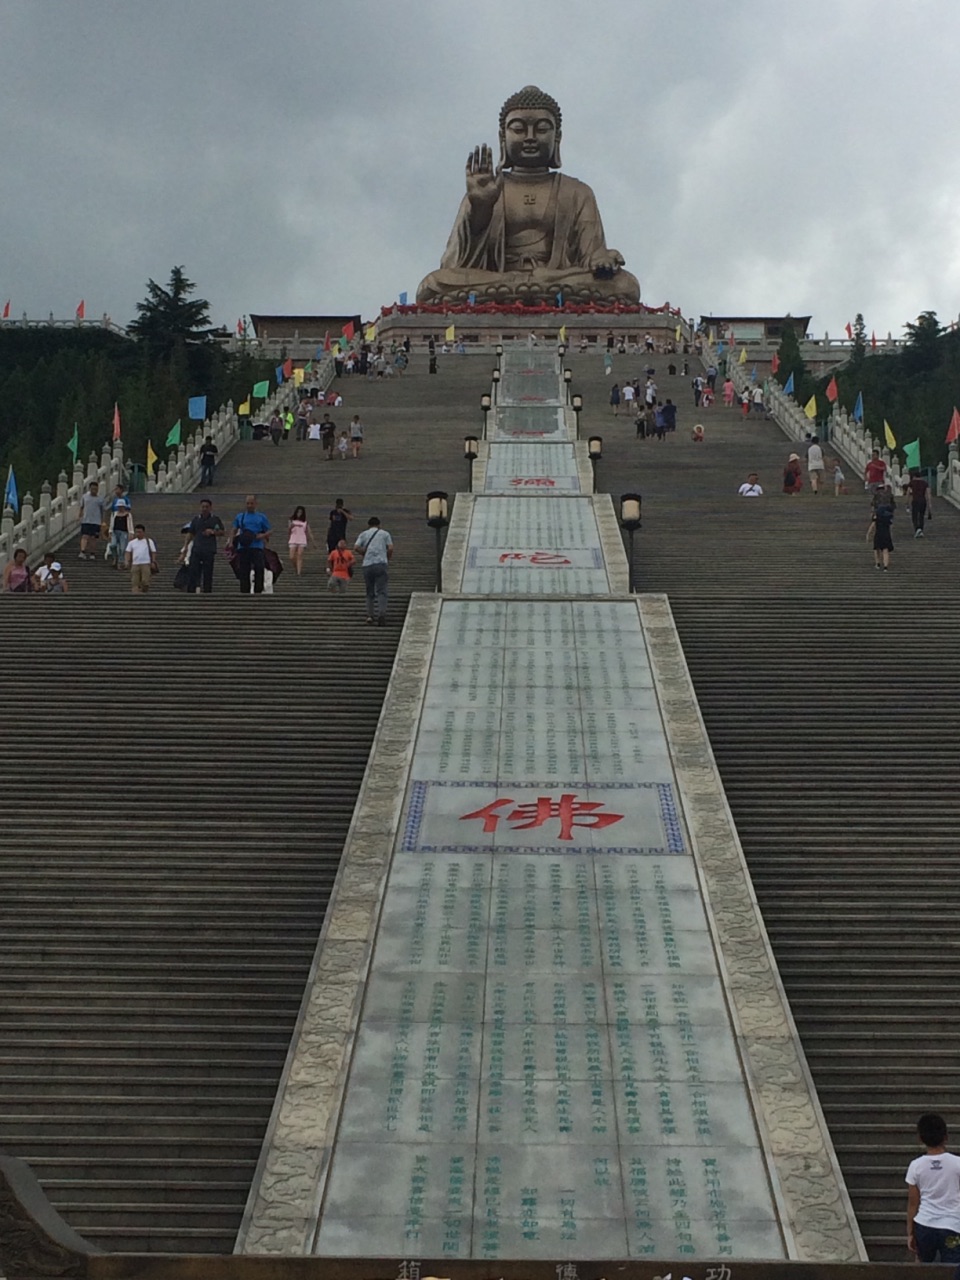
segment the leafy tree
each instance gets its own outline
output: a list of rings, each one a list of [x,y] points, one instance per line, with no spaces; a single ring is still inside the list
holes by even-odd
[[[939,340],[944,331],[934,311],[923,311],[914,324],[906,323],[907,341],[903,354],[904,367],[909,374],[929,372],[939,367],[943,360],[943,351]]]
[[[851,368],[859,371],[866,357],[867,343],[865,321],[862,313],[857,312],[853,326],[853,348],[849,363]]]
[[[169,357],[182,345],[210,342],[214,330],[210,324],[209,304],[205,299],[189,297],[196,289],[196,285],[186,277],[182,266],[176,266],[172,269],[169,283],[166,289],[149,278],[147,285],[148,298],[137,304],[138,317],[128,326],[128,332],[145,342],[158,357]]]

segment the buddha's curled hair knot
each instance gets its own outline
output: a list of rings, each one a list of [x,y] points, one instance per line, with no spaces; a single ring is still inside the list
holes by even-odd
[[[499,127],[502,135],[509,112],[516,110],[537,109],[546,110],[553,116],[558,134],[560,133],[562,119],[560,105],[548,94],[535,85],[528,85],[507,99],[500,110]]]

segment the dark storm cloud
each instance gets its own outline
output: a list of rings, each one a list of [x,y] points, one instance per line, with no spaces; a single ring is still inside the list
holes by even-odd
[[[460,199],[467,148],[495,138],[499,103],[523,83],[540,82],[564,107],[564,169],[595,187],[610,243],[622,251],[654,305],[668,299],[687,311],[813,310],[815,327],[838,331],[858,308],[881,334],[929,306],[951,319],[959,308],[960,252],[956,213],[960,171],[953,147],[952,54],[960,28],[960,10],[935,0],[904,6],[879,0],[794,4],[612,2],[598,8],[567,0],[486,1],[483,5],[414,0],[403,7],[364,0],[346,6],[311,0],[281,0],[269,6],[247,0],[0,0],[0,174],[0,303],[10,296],[15,314],[67,316],[82,296],[90,313],[129,320],[148,276],[161,279],[182,262],[224,323],[252,310],[376,310],[436,266]]]

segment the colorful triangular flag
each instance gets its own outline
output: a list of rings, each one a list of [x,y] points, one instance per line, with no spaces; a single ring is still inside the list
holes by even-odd
[[[71,453],[73,463],[76,464],[79,450],[78,428],[78,424],[75,422],[73,433],[67,443],[67,447]]]
[[[561,343],[566,343],[567,337],[567,330],[566,325],[562,325],[559,330],[558,338]]]
[[[287,358],[284,362],[282,366],[284,377],[290,379],[293,372],[293,363],[292,358]]]
[[[76,309],[75,315],[77,320],[83,320],[85,317],[85,301],[81,299]]]
[[[242,319],[238,318],[236,331],[238,336],[240,337],[244,336],[245,331],[245,327]]]
[[[114,442],[120,441],[121,437],[121,422],[119,410],[117,402],[115,402],[113,417],[113,431],[112,438]]]
[[[858,394],[853,411],[852,416],[854,422],[859,423],[863,423],[864,410],[862,392],[858,392]]]
[[[196,421],[202,421],[206,416],[206,409],[207,397],[204,395],[191,397],[188,400],[188,415],[191,420]]]
[[[746,348],[742,347],[739,355],[738,362],[741,366],[747,362],[747,355]]]
[[[780,359],[778,353],[774,352],[771,359],[771,373],[775,374],[778,372],[780,365]]]
[[[885,442],[888,448],[892,449],[896,448],[896,439],[888,421],[885,418],[883,424]]]
[[[311,359],[304,367],[304,372],[305,374],[313,372],[313,362]]]
[[[251,394],[253,398],[264,399],[268,397],[270,389],[269,379],[257,382],[253,387]]]
[[[853,329],[851,323],[847,322],[845,329],[848,339],[851,340],[853,339]]]
[[[326,330],[322,348],[323,352],[329,352],[331,349],[331,342],[329,330]],[[319,351],[318,353],[318,359],[319,357]]]
[[[373,343],[376,339],[376,329],[374,325],[370,325],[366,327],[364,338],[367,343]]]
[[[282,385],[284,378],[284,370],[282,365],[280,365],[275,368],[275,374],[278,386]]]
[[[353,341],[355,334],[355,327],[352,321],[349,321],[342,329],[342,334],[348,343]]]
[[[293,377],[295,385],[298,386],[302,385],[305,375],[304,368],[298,367],[293,372]]]
[[[804,407],[804,412],[806,417],[811,420],[815,419],[817,415],[817,403],[815,394],[810,397],[810,398]]]
[[[19,515],[20,505],[13,465],[10,463],[4,496],[4,507],[9,507],[17,514]]]
[[[166,447],[176,447],[181,445],[181,421],[179,418],[168,433],[165,443]]]
[[[149,438],[146,445],[146,468],[149,474],[153,473],[158,461],[158,456],[154,450]]]
[[[675,340],[679,342],[681,338],[682,334],[682,329],[680,324],[677,324],[675,331]]]
[[[914,441],[904,445],[903,449],[905,464],[908,468],[920,468],[921,464],[920,455],[920,443],[919,438]]]
[[[792,372],[783,388],[784,394],[789,395],[794,394],[794,375]]]
[[[455,339],[455,325],[449,325],[445,331],[445,342],[453,342]]]
[[[239,405],[237,409],[238,416],[249,416],[251,412],[251,402],[249,397]]]
[[[839,394],[839,390],[835,376],[831,376],[830,382],[828,384],[825,391],[826,398],[832,403],[837,401]]]
[[[954,407],[946,437],[946,443],[950,444],[956,442],[960,439],[960,411]]]

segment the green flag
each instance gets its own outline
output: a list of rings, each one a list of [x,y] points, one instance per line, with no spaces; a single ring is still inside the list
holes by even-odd
[[[313,371],[313,362],[311,359],[304,367],[304,373],[309,373]]]
[[[75,423],[73,433],[67,443],[67,447],[71,452],[74,465],[77,460],[79,448],[78,433],[78,424]]]
[[[905,464],[908,468],[921,467],[920,454],[920,443],[919,438],[914,441],[902,446],[905,460]]]
[[[345,351],[348,346],[348,339],[344,336],[340,336],[339,341],[340,351]]]
[[[165,442],[167,447],[178,446],[181,444],[181,421],[178,419],[168,434]]]
[[[265,399],[269,394],[270,385],[268,379],[255,384],[252,390],[252,396],[258,398]]]

